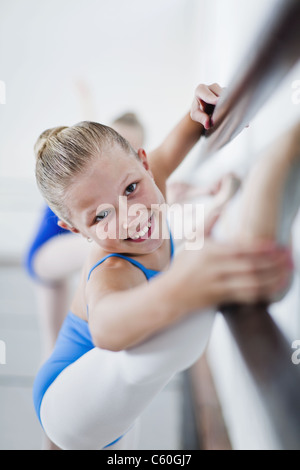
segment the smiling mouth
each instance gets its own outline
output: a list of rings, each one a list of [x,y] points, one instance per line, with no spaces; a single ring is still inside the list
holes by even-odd
[[[150,238],[152,231],[152,221],[153,223],[152,215],[148,220],[146,224],[142,229],[137,232],[131,237],[126,239],[126,241],[139,242]]]

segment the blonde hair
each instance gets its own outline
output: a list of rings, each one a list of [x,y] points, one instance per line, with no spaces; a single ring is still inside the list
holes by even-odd
[[[113,125],[115,124],[119,125],[118,124],[126,126],[131,127],[140,131],[143,141],[145,138],[145,131],[144,127],[142,123],[136,114],[137,113],[131,112],[126,112],[113,120]]]
[[[66,204],[66,197],[68,188],[74,183],[75,177],[83,172],[87,169],[87,165],[93,160],[100,157],[104,150],[109,146],[118,145],[126,152],[136,154],[129,142],[125,139],[113,129],[109,127],[95,122],[84,121],[73,126],[69,127],[62,126],[46,130],[39,137],[34,147],[36,158],[36,178],[37,184],[44,198],[49,206],[62,220],[71,225],[70,214]]]

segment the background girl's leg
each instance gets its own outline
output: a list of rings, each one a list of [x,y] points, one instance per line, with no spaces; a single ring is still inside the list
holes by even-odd
[[[291,226],[300,205],[300,121],[278,138],[274,143],[259,160],[251,172],[244,186],[238,217],[239,223],[235,236],[240,242],[245,243],[255,240],[275,240],[284,245],[288,245],[290,241],[290,232]]]
[[[33,259],[34,270],[40,282],[36,282],[35,288],[43,341],[43,356],[48,357],[54,346],[59,331],[63,321],[68,311],[70,300],[70,287],[73,275],[80,271],[89,248],[88,243],[81,237],[71,234],[65,234],[61,236],[55,236],[41,246]]]
[[[34,258],[34,271],[39,278],[46,283],[53,283],[53,284],[66,279],[75,272],[79,271],[83,265],[89,250],[89,245],[84,238],[79,235],[69,233],[61,236],[55,236],[41,246]]]
[[[256,163],[245,180],[240,194],[225,211],[214,232],[214,236],[222,240],[232,240],[243,245],[259,241],[275,242],[284,246],[291,244],[291,227],[300,206],[300,121],[292,126],[293,127],[277,138]],[[291,271],[289,284],[273,297],[273,301],[279,301],[289,290],[293,275]]]

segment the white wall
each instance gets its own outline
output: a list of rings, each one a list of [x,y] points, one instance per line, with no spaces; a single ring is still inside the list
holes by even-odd
[[[195,1],[173,0],[143,2],[136,0],[85,1],[77,0],[51,0],[40,2],[36,0],[3,0],[1,4],[0,33],[1,80],[6,82],[7,104],[1,108],[0,172],[5,176],[32,177],[32,145],[38,133],[48,127],[66,123],[71,124],[81,119],[92,117],[107,122],[122,111],[133,108],[140,113],[149,130],[149,143],[157,141],[164,133],[166,128],[188,107],[195,80],[191,73],[193,66],[190,47],[192,33],[189,27]],[[81,107],[80,93],[77,84],[82,80],[91,92],[94,110],[87,115]]]
[[[0,233],[0,254],[21,256],[26,247],[36,224],[41,200],[35,188],[33,145],[37,137],[44,129],[62,124],[70,125],[84,119],[92,119],[108,123],[123,111],[132,110],[138,113],[146,128],[146,149],[156,146],[167,132],[188,109],[198,80],[195,56],[197,49],[193,39],[194,30],[189,27],[194,20],[197,1],[193,0],[154,0],[150,2],[135,0],[85,0],[25,0],[2,0],[0,7],[0,79],[6,83],[6,104],[0,105],[0,182],[1,190],[0,213],[2,229]]]

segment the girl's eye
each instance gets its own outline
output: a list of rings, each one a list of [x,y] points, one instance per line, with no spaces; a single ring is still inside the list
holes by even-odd
[[[104,210],[102,211],[98,214],[97,214],[95,218],[95,222],[98,222],[102,220],[106,217],[108,216],[109,212],[109,210]]]
[[[133,183],[131,184],[127,187],[125,191],[125,195],[127,196],[133,192],[134,192],[137,186],[137,183]]]

